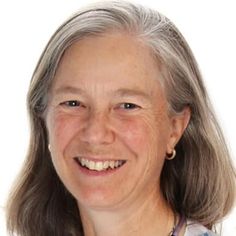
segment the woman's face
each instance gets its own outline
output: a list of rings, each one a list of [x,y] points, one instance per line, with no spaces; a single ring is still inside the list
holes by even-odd
[[[66,187],[78,201],[79,205],[86,207],[107,208],[116,207],[123,204],[129,204],[136,199],[145,197],[151,193],[161,194],[159,188],[159,181],[160,175],[167,151],[170,151],[176,141],[173,119],[168,116],[167,103],[163,90],[159,82],[160,72],[147,47],[133,37],[123,34],[113,33],[113,34],[96,37],[89,37],[73,44],[66,51],[58,67],[53,85],[51,89],[49,103],[46,118],[52,161],[59,176]]]

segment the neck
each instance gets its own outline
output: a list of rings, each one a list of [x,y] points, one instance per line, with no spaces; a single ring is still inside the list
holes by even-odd
[[[153,236],[158,234],[160,236],[168,236],[174,225],[174,216],[173,212],[166,202],[163,197],[157,197],[156,191],[155,194],[150,194],[148,198],[142,199],[137,199],[130,204],[122,208],[115,209],[103,210],[88,209],[83,207],[79,205],[84,231],[84,236],[116,236],[120,235],[127,236],[140,235]]]

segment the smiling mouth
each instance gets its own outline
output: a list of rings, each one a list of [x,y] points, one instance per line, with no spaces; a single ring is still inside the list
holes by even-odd
[[[104,171],[111,170],[119,168],[125,164],[127,162],[124,160],[114,160],[98,161],[94,161],[87,159],[83,157],[75,157],[74,159],[80,166],[89,170],[98,171]]]

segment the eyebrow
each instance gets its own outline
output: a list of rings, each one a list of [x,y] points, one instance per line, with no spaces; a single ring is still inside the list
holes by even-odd
[[[62,86],[64,87],[60,87],[55,90],[55,94],[58,95],[65,93],[74,94],[84,94],[84,91],[80,88],[69,86]]]
[[[113,92],[115,96],[126,97],[137,96],[143,98],[147,100],[149,100],[151,99],[151,95],[142,91],[138,89],[133,89],[121,88]],[[85,94],[85,91],[82,89],[77,87],[67,86],[62,86],[64,87],[60,87],[55,90],[55,94],[58,95],[65,93],[74,94]]]
[[[117,94],[117,95],[122,97],[129,96],[136,96],[141,97],[145,99],[150,100],[151,96],[143,91],[142,91],[138,89],[131,89],[124,88],[120,89],[119,88],[116,92],[115,90],[115,94]]]

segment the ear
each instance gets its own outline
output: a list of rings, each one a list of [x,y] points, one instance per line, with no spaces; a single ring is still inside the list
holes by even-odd
[[[169,139],[167,145],[167,151],[166,151],[168,154],[173,152],[173,150],[176,145],[180,139],[184,131],[188,125],[191,116],[191,112],[189,107],[185,107],[183,111],[180,114],[174,115],[170,118],[171,124],[171,130]]]

